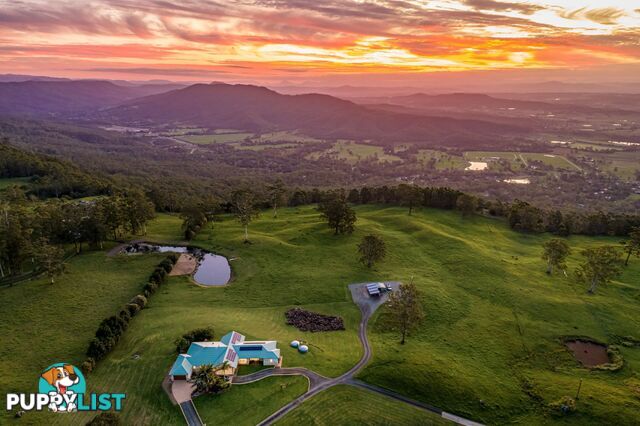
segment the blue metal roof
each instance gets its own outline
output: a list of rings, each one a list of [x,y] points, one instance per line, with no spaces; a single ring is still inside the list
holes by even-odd
[[[193,368],[209,364],[215,366],[222,365],[226,360],[233,367],[237,366],[238,359],[248,359],[253,358],[279,360],[279,350],[277,349],[275,341],[259,342],[250,342],[244,343],[244,336],[236,332],[232,331],[221,338],[221,342],[193,342],[190,346],[186,354],[180,354],[173,366],[170,373],[172,375],[187,375],[191,372]]]
[[[190,373],[192,369],[192,365],[189,361],[188,356],[184,354],[180,354],[174,364],[170,372],[171,375],[186,375]]]
[[[204,346],[197,342],[193,342],[190,346],[187,352],[190,356],[189,362],[195,366],[210,364],[215,366],[221,364],[227,349],[226,345],[214,346]]]

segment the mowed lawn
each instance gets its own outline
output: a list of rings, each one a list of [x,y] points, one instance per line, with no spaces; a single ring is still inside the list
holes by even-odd
[[[277,422],[276,425],[281,426],[313,425],[318,426],[385,425],[454,425],[450,422],[435,414],[375,393],[348,385],[338,385],[322,392],[308,400]]]
[[[257,424],[265,418],[265,413],[272,413],[304,393],[308,390],[308,380],[301,376],[281,376],[277,377],[269,377],[260,381],[242,385],[232,386],[230,390],[220,395],[207,395],[193,399],[199,414],[205,423],[212,424],[242,426],[252,426]]]
[[[552,236],[512,233],[501,220],[481,218],[463,219],[454,212],[425,209],[408,216],[406,209],[377,206],[357,207],[358,221],[354,235],[334,236],[313,207],[281,209],[276,220],[267,211],[249,227],[252,244],[243,244],[242,228],[230,217],[204,228],[193,243],[231,258],[233,281],[225,288],[199,288],[186,277],[171,278],[133,321],[118,346],[87,379],[93,392],[127,392],[123,416],[125,424],[182,424],[181,412],[164,396],[160,383],[175,359],[174,339],[196,327],[213,326],[217,338],[233,328],[251,338],[278,340],[286,366],[305,366],[327,376],[336,376],[348,370],[363,355],[356,335],[360,315],[347,290],[348,283],[378,280],[414,280],[422,292],[426,319],[402,347],[396,333],[389,332],[384,310],[373,318],[369,332],[375,356],[360,378],[450,411],[491,424],[513,422],[536,424],[553,421],[545,406],[564,395],[574,395],[580,379],[584,379],[577,413],[566,420],[575,424],[634,423],[640,408],[640,348],[623,348],[626,365],[619,373],[593,372],[580,368],[559,342],[560,336],[582,334],[610,343],[615,336],[640,335],[640,260],[635,258],[619,280],[588,297],[585,286],[562,276],[547,277],[541,257],[541,244]],[[112,262],[136,266],[133,271],[123,268],[119,280],[141,283],[118,289],[119,303],[93,302],[96,307],[78,306],[75,315],[85,319],[86,333],[71,333],[63,335],[75,349],[69,361],[78,362],[98,322],[134,294],[160,258],[152,255],[106,259],[102,253],[77,257],[101,271]],[[211,424],[235,411],[234,423],[252,424],[296,396],[296,383],[283,388],[280,380],[269,380],[246,388],[255,400],[266,401],[246,410],[236,410],[246,396],[240,386],[225,395],[203,398],[195,402],[205,422]],[[284,323],[284,312],[293,305],[345,318],[346,331],[305,334]],[[17,336],[3,349],[3,369],[17,366],[31,349],[45,347],[45,337],[21,339],[28,327],[17,322],[1,334]],[[388,258],[370,271],[357,262],[356,245],[369,232],[382,236],[387,244]],[[322,393],[301,406],[315,419],[328,418],[330,409],[361,414],[362,398],[353,396],[346,402],[313,403]],[[162,215],[149,227],[150,239],[180,240],[180,218]],[[580,248],[606,243],[617,244],[619,239],[573,237],[568,240],[575,250],[569,268],[575,268]],[[28,305],[32,283],[14,288],[20,303],[2,305],[8,317],[17,316],[19,307]],[[40,365],[20,383],[21,372],[8,371],[8,384],[35,383]],[[293,338],[310,341],[311,352],[302,356],[287,345]],[[69,417],[51,416],[52,422],[84,424],[88,415]],[[40,356],[42,365],[59,360],[58,354]],[[83,288],[89,298],[94,282],[85,277]],[[58,299],[51,297],[39,302],[53,310]],[[75,286],[77,282],[64,277],[58,286]],[[46,325],[51,317],[35,316]],[[277,394],[277,404],[264,398]]]

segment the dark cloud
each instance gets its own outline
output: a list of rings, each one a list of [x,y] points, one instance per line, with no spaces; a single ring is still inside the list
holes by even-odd
[[[561,12],[560,16],[567,19],[577,20],[578,19],[586,19],[605,25],[613,25],[617,24],[617,20],[625,15],[625,11],[623,10],[611,7],[595,9],[589,9],[584,7],[574,10]]]
[[[227,74],[227,71],[217,70],[196,69],[184,68],[160,68],[138,67],[129,68],[105,67],[95,67],[97,68],[82,69],[79,71],[116,73],[137,74],[146,74],[174,76],[209,76],[217,74]]]
[[[513,12],[517,12],[528,15],[535,13],[537,11],[544,9],[544,7],[528,3],[523,3],[505,2],[493,0],[462,0],[463,3],[477,10],[487,10],[501,12],[509,11]]]
[[[122,11],[118,17],[111,14],[99,13],[99,8],[88,7],[84,4],[77,6],[68,4],[60,5],[26,7],[21,3],[17,2],[4,5],[0,9],[0,28],[10,28],[23,31],[27,30],[41,32],[53,32],[65,29],[86,33],[112,35],[117,34],[132,34],[141,37],[149,37],[153,34],[137,11]]]

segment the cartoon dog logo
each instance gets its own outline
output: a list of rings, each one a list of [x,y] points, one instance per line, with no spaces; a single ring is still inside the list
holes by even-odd
[[[41,383],[40,388],[47,387],[48,393],[54,392],[62,395],[72,393],[76,393],[77,390],[69,389],[80,383],[84,384],[84,379],[80,373],[71,364],[54,364],[44,371],[41,375]],[[64,411],[69,412],[76,411],[77,407],[75,403],[62,404],[58,405],[52,402],[49,406],[50,411]],[[42,383],[43,379],[47,384]]]

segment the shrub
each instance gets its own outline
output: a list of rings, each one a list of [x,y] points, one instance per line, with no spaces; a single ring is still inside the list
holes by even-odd
[[[183,337],[179,337],[175,342],[176,346],[176,351],[179,353],[186,353],[191,343],[190,341]]]
[[[81,368],[82,372],[85,374],[91,373],[95,367],[95,359],[90,357],[89,357],[82,363]]]
[[[175,341],[177,353],[183,353],[187,351],[192,342],[207,341],[214,339],[214,333],[213,328],[209,327],[201,328],[195,329],[185,334],[179,338]]]
[[[568,415],[576,411],[576,403],[574,399],[568,396],[564,396],[558,400],[549,404],[549,408],[552,410],[552,414],[559,416],[563,416]]]
[[[98,338],[94,338],[90,343],[86,353],[87,356],[97,361],[101,359],[105,356],[107,352],[107,348],[104,340]]]
[[[129,323],[132,317],[131,314],[128,309],[124,308],[118,314],[118,316],[122,318],[126,323]]]
[[[172,271],[174,263],[170,260],[167,258],[168,259],[164,259],[159,265],[159,267],[161,267],[168,273]]]
[[[136,296],[130,301],[131,304],[135,304],[139,306],[140,309],[142,309],[146,306],[147,302],[147,298],[144,296],[140,294]]]
[[[98,328],[95,334],[95,337],[102,340],[106,340],[112,338],[115,334],[113,330],[108,326],[101,323],[101,324]]]
[[[158,289],[158,285],[156,283],[148,282],[143,288],[144,292],[150,295],[154,294],[157,290]]]
[[[167,259],[173,264],[177,263],[178,259],[179,259],[179,255],[175,253],[171,253],[171,254],[167,256]]]
[[[167,273],[163,268],[156,268],[151,275],[149,279],[150,282],[153,282],[159,285],[163,283],[164,283],[165,279],[166,279]]]
[[[118,414],[113,412],[102,412],[93,418],[93,419],[86,423],[86,426],[118,426],[123,425]]]
[[[141,309],[139,305],[134,303],[130,303],[126,305],[126,308],[130,315],[130,317],[134,317]]]

